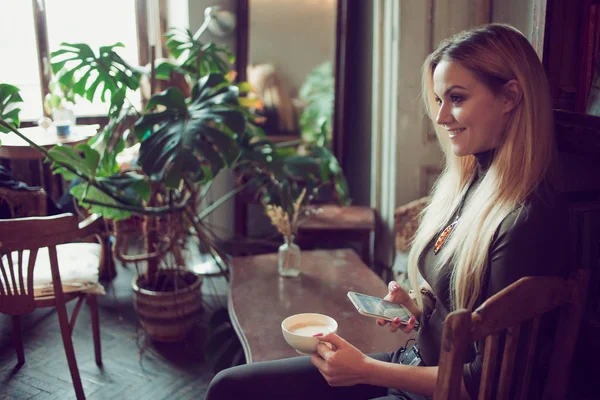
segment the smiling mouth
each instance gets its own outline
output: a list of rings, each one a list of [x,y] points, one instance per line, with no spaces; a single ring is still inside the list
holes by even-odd
[[[448,130],[449,134],[449,136],[451,139],[455,137],[461,133],[465,130],[465,128],[462,128],[458,129],[454,129]]]

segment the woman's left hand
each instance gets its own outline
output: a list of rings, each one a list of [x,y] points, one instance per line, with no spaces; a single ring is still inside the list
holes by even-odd
[[[330,386],[348,386],[363,383],[367,372],[367,362],[368,357],[359,350],[342,338],[334,333],[330,333],[319,338],[323,342],[330,343],[333,348],[324,343],[320,343],[317,347],[317,352],[312,357],[311,361],[319,370]]]

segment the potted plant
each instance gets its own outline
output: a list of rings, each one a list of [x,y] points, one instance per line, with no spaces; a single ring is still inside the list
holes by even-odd
[[[229,62],[231,58],[226,47],[200,43],[189,31],[172,31],[167,36],[167,46],[176,61],[159,61],[153,74],[148,69],[127,64],[115,50],[123,44],[102,47],[97,54],[85,43],[63,43],[60,49],[52,54],[52,68],[59,81],[74,82],[71,92],[89,100],[99,97],[109,103],[108,122],[99,133],[86,144],[75,147],[57,146],[46,152],[3,120],[0,125],[20,136],[46,155],[54,172],[75,183],[70,190],[81,207],[92,213],[99,213],[112,222],[116,240],[115,255],[123,261],[146,265],[133,282],[135,305],[141,324],[152,339],[162,341],[180,340],[196,321],[201,306],[201,278],[185,269],[185,250],[194,235],[221,269],[227,269],[221,261],[226,259],[204,221],[212,211],[250,185],[267,180],[273,182],[317,181],[321,174],[318,161],[311,157],[297,155],[292,147],[280,149],[261,138],[265,135],[254,123],[256,117],[249,109],[257,105],[241,96],[251,89],[246,83],[234,83]],[[216,176],[228,167],[251,173],[252,178],[203,209],[198,206]],[[133,216],[143,220],[144,249],[135,255],[121,251],[123,222]],[[137,110],[128,99],[129,92],[139,90],[143,76],[153,76],[167,83],[166,89],[153,95],[143,111]],[[121,169],[116,156],[124,150],[126,143],[139,145],[138,164],[132,168]]]
[[[145,263],[146,268],[133,280],[134,305],[142,326],[153,340],[172,341],[181,339],[193,325],[202,306],[200,289],[201,277],[185,269],[185,253],[191,235],[195,235],[218,260],[223,260],[209,231],[203,224],[204,219],[215,207],[200,211],[197,206],[216,175],[223,169],[233,167],[240,154],[237,137],[243,134],[250,114],[243,108],[239,98],[240,88],[227,79],[223,72],[229,72],[221,56],[227,52],[225,48],[211,45],[205,46],[192,40],[190,34],[188,42],[178,40],[174,34],[170,36],[169,46],[181,62],[177,63],[161,62],[156,70],[157,78],[164,79],[183,72],[191,89],[172,86],[152,96],[142,113],[137,111],[127,99],[127,92],[138,89],[143,75],[150,72],[129,65],[119,57],[115,50],[120,44],[104,47],[96,55],[86,44],[63,44],[61,49],[53,53],[53,70],[66,80],[80,73],[72,91],[91,100],[95,97],[95,91],[102,89],[102,95],[110,99],[109,123],[89,145],[79,146],[82,156],[75,150],[64,147],[51,149],[49,155],[55,171],[70,180],[78,178],[81,182],[70,190],[88,212],[97,212],[114,221],[116,241],[115,255],[124,262]],[[121,221],[134,215],[143,217],[144,250],[135,256],[122,249]],[[125,146],[125,140],[139,144],[138,166],[130,170],[119,170],[115,157]],[[178,50],[187,43],[192,49],[191,53]]]

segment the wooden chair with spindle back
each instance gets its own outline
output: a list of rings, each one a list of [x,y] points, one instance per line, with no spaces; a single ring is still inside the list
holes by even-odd
[[[96,296],[104,293],[104,289],[98,282],[98,273],[104,249],[103,244],[87,243],[71,243],[77,240],[97,233],[103,226],[100,216],[96,214],[78,224],[78,217],[71,214],[61,214],[56,216],[20,218],[0,220],[0,313],[12,315],[13,327],[13,335],[19,366],[25,362],[20,323],[20,315],[31,313],[38,307],[56,307],[65,352],[77,399],[84,399],[85,397],[77,365],[71,336],[82,303],[85,299],[90,307],[95,355],[95,360],[98,365],[102,364],[97,300]],[[65,303],[78,299],[69,319]]]
[[[445,321],[440,354],[437,384],[434,399],[459,399],[467,347],[485,339],[485,345],[479,399],[530,399],[529,395],[531,377],[539,352],[535,349],[540,333],[546,335],[550,332],[540,332],[540,323],[547,313],[553,313],[556,317],[552,325],[555,329],[552,353],[543,389],[543,399],[565,399],[574,351],[586,297],[589,279],[589,270],[581,269],[567,279],[556,277],[524,277],[488,299],[472,313],[463,309],[450,313]],[[522,335],[527,335],[527,351],[518,352],[518,345]],[[523,369],[519,379],[513,379],[516,364]]]

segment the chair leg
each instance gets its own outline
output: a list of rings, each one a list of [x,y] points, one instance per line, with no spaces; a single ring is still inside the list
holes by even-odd
[[[12,318],[13,332],[13,336],[14,344],[17,355],[18,362],[18,366],[25,364],[24,350],[21,332],[20,317],[19,315],[13,315]]]
[[[89,306],[91,314],[92,328],[94,344],[95,356],[97,366],[102,366],[101,342],[100,337],[100,331],[98,310],[97,299],[97,295],[88,295],[87,298],[87,302]]]
[[[79,372],[76,360],[70,331],[68,315],[64,301],[61,302],[57,301],[58,305],[56,307],[63,341],[68,364],[72,379],[77,400],[81,400],[85,399],[85,395],[83,389]]]

